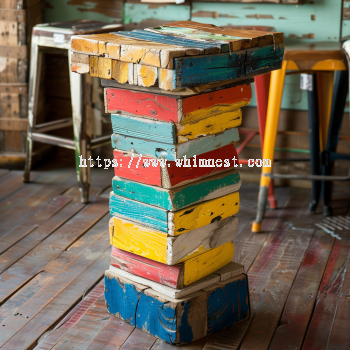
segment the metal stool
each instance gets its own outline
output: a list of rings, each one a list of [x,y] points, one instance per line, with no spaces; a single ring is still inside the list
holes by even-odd
[[[69,63],[69,68],[71,65],[70,44],[71,36],[79,34],[106,33],[122,29],[122,25],[108,25],[107,23],[88,20],[81,20],[79,21],[73,21],[38,25],[33,28],[31,50],[30,76],[29,80],[28,113],[28,126],[26,156],[26,162],[23,179],[24,182],[30,182],[30,175],[32,156],[33,141],[55,145],[75,150],[77,178],[79,184],[81,195],[81,200],[84,204],[89,201],[90,172],[90,166],[79,168],[79,157],[81,154],[84,159],[88,159],[91,154],[91,150],[106,144],[110,143],[110,135],[93,139],[91,139],[92,112],[91,108],[92,78],[88,75],[82,75],[70,72],[70,84],[72,107],[72,118],[65,119],[36,125],[38,100],[39,94],[39,86],[42,64],[43,50],[67,50]],[[62,137],[53,136],[45,133],[46,132],[63,128],[73,125],[74,136],[74,140]]]
[[[328,138],[336,139],[339,134],[340,122],[347,94],[347,88],[344,84],[347,80],[348,75],[345,56],[340,43],[327,42],[327,43],[306,44],[286,47],[282,69],[271,72],[271,77],[263,151],[263,159],[271,159],[271,166],[262,168],[262,172],[258,202],[257,216],[252,226],[252,232],[260,232],[266,205],[270,183],[272,178],[295,179],[305,179],[313,181],[312,191],[313,199],[308,211],[315,212],[321,192],[323,192],[325,214],[329,214],[330,180],[347,180],[349,177],[340,177],[330,176],[334,160],[329,159],[329,167],[324,161],[320,162],[320,154],[326,156],[332,156],[336,146],[336,142],[330,146],[331,141],[327,141],[327,133],[329,129]],[[312,74],[313,78],[308,91],[310,136],[311,176],[272,174],[272,167],[274,159],[274,152],[285,74],[299,74],[301,73]],[[333,87],[334,71],[338,71],[334,90]],[[336,159],[345,159],[339,155]],[[320,174],[323,165],[323,175]],[[286,71],[295,71],[287,73]]]

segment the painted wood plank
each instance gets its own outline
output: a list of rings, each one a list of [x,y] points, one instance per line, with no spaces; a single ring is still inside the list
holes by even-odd
[[[173,265],[186,260],[234,240],[236,236],[238,227],[238,219],[234,217],[230,217],[219,221],[214,222],[207,226],[190,231],[174,237],[170,236],[163,232],[158,230],[151,229],[117,217],[112,217],[109,224],[111,246],[142,256],[146,258],[166,264]]]
[[[183,289],[184,287],[183,264],[171,265],[163,264],[123,250],[113,247],[112,248],[110,265],[127,272],[132,275],[139,276],[169,287],[176,289]],[[219,269],[214,272],[215,274],[220,276],[220,281],[224,281],[234,277],[239,274],[244,273],[244,266],[230,261],[230,263]]]
[[[250,310],[248,290],[248,284],[247,275],[242,274],[231,279],[203,289],[203,291],[207,293],[208,321],[208,327],[207,334],[211,334],[224,329],[249,318],[250,316]]]
[[[213,150],[185,160],[167,161],[164,167],[162,165],[163,160],[157,158],[142,156],[133,153],[114,150],[114,159],[117,164],[114,167],[114,174],[125,179],[139,182],[150,185],[159,186],[165,188],[174,188],[200,180],[216,174],[230,170],[238,167],[238,157],[237,152],[233,143],[226,146]],[[203,165],[209,165],[204,167]]]
[[[247,279],[246,275],[240,275],[230,280],[217,284],[209,292],[200,291],[180,299],[174,299],[166,296],[149,288],[142,291],[137,307],[136,314],[136,327],[156,336],[165,341],[172,344],[178,344],[190,342],[198,338],[204,337],[207,333],[216,331],[208,327],[211,323],[216,321],[217,329],[228,327],[231,323],[237,323],[249,317],[249,313]],[[132,285],[135,283],[119,276],[117,272],[113,268],[113,272],[108,272],[109,277],[106,281],[107,294],[112,292],[107,283],[111,286],[111,279],[123,282],[117,285],[118,290],[123,290],[118,286],[128,283]],[[226,311],[218,316],[217,311],[223,309]],[[112,300],[117,303],[121,303],[122,298]],[[116,313],[116,317],[123,318],[120,314]],[[130,301],[123,297],[127,304]],[[118,309],[126,308],[120,305]],[[227,305],[232,306],[224,309]],[[110,297],[106,294],[106,299]],[[194,323],[196,319],[196,326]]]
[[[239,193],[237,192],[209,201],[200,203],[184,209],[174,212],[170,212],[164,209],[153,206],[116,195],[111,191],[109,207],[110,209],[110,214],[139,223],[144,226],[150,227],[169,234],[169,235],[174,236],[202,227],[236,214],[239,210]]]
[[[106,113],[121,113],[158,119],[161,120],[178,122],[177,103],[177,98],[165,95],[156,94],[138,91],[115,88],[107,88],[105,91],[105,99]]]
[[[203,31],[210,33],[216,34],[237,36],[242,38],[246,38],[250,41],[250,45],[252,45],[248,47],[264,46],[272,44],[273,42],[280,43],[284,41],[284,37],[282,32],[268,32],[253,30],[249,30],[229,28],[221,28],[216,26],[212,24],[207,24],[191,21],[177,21],[179,22],[174,22],[163,25],[163,27],[170,27],[191,28]]]
[[[239,140],[238,129],[233,128],[216,135],[211,135],[179,144],[169,144],[153,141],[116,134],[112,134],[112,147],[124,151],[132,151],[135,153],[149,156],[162,157],[168,160],[180,159],[183,157],[190,158],[196,155],[208,152],[226,145],[232,142],[236,142]]]
[[[198,292],[186,298],[180,299],[172,299],[155,292],[151,289],[118,276],[116,273],[109,270],[106,274],[105,284],[106,288],[105,296],[107,304],[108,311],[118,317],[124,319],[128,316],[132,323],[136,317],[135,326],[170,343],[188,342],[203,337],[206,333],[206,318],[204,317],[201,322],[194,323],[198,313],[206,307],[206,294],[202,292]],[[126,309],[130,309],[135,312],[133,314],[123,311]],[[138,297],[137,293],[142,294]]]
[[[161,293],[166,296],[176,299],[182,298],[205,288],[210,288],[214,285],[222,283],[227,280],[231,280],[233,277],[227,278],[226,277],[230,276],[234,277],[240,275],[242,276],[243,270],[243,266],[235,263],[230,263],[224,267],[205,277],[187,286],[180,289],[175,289],[161,284],[151,280],[128,272],[122,269],[117,268],[113,266],[110,266],[110,270],[120,276],[128,279],[134,282],[147,286],[151,288],[155,291]],[[219,271],[225,268],[229,274],[221,274]],[[233,292],[236,288],[238,293],[240,292],[238,286],[234,286],[232,290]],[[222,321],[222,319],[217,322],[220,323],[228,323]],[[243,296],[245,295],[244,291],[240,294]],[[244,302],[249,306],[247,300]],[[229,299],[226,294],[225,298]],[[245,286],[245,290],[247,290],[247,286]],[[233,315],[229,315],[230,318]]]
[[[149,28],[145,28],[146,31],[151,31],[157,33],[163,33],[167,35],[172,35],[178,37],[182,37],[190,39],[194,39],[208,41],[228,42],[227,48],[222,46],[222,50],[226,50],[231,49],[230,51],[235,51],[243,49],[249,47],[250,41],[244,38],[239,37],[212,33],[201,30],[191,28],[171,27],[165,27],[161,26],[159,27]]]
[[[178,38],[168,35],[164,35],[136,29],[130,32],[126,31],[111,33],[119,36],[128,38],[132,38],[142,40],[154,43],[163,44],[181,47],[188,47],[193,48],[204,49],[208,54],[219,53],[221,52],[221,48],[223,44],[217,43],[212,43],[194,40],[191,40],[183,38]]]
[[[173,77],[173,90],[180,87],[193,86],[226,80],[243,78],[245,75],[245,70],[244,66],[246,58],[246,51],[237,51],[230,54],[209,55],[190,57],[174,58],[175,66]]]
[[[188,123],[203,119],[212,116],[217,116],[222,114],[231,112],[239,108],[249,104],[252,95],[250,84],[237,86],[207,93],[198,94],[194,96],[185,97],[151,93],[134,90],[129,90],[117,88],[105,88],[105,105],[107,113],[123,114],[153,118],[169,122],[182,123]]]
[[[141,183],[120,178],[115,176],[112,181],[113,190],[114,194],[166,209],[170,211],[176,211],[200,202],[206,201],[220,197],[238,191],[241,185],[241,179],[239,173],[234,169],[218,174],[209,177],[189,184],[171,189],[166,189],[155,186],[146,185]]]
[[[242,110],[239,108],[226,113],[220,114],[220,119],[217,115],[185,124],[160,122],[154,119],[141,118],[124,115],[114,114],[111,115],[113,132],[116,134],[122,134],[134,137],[143,138],[156,141],[161,141],[167,143],[183,143],[198,138],[223,132],[228,129],[232,129],[241,125],[242,119]]]
[[[255,48],[247,50],[246,61],[246,75],[260,73],[258,74],[263,74],[268,72],[272,70],[276,70],[282,68],[282,63],[284,52],[284,44],[278,44],[260,48]]]

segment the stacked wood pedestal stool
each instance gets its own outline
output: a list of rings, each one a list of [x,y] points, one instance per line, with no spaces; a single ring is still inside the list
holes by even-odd
[[[221,330],[250,318],[249,292],[247,279],[243,266],[233,262],[234,242],[238,230],[239,192],[241,180],[237,169],[240,165],[234,143],[239,140],[237,128],[242,122],[242,107],[250,103],[251,95],[250,84],[255,76],[281,67],[284,49],[283,34],[221,28],[193,22],[176,22],[162,27],[90,36],[73,36],[71,44],[73,52],[72,67],[75,71],[100,77],[105,88],[105,105],[112,118],[114,158],[113,163],[115,176],[112,180],[113,190],[110,195],[110,236],[112,248],[110,266],[105,275],[105,298],[108,312],[171,344],[184,344]]]
[[[341,43],[334,43],[328,42],[309,45],[287,46],[285,52],[281,69],[271,73],[271,83],[269,73],[259,78],[259,87],[257,93],[259,100],[259,94],[264,94],[263,90],[269,85],[269,93],[265,95],[268,100],[267,104],[266,125],[263,144],[263,159],[271,160],[270,166],[262,168],[256,221],[252,224],[252,232],[260,232],[272,178],[295,179],[308,179],[312,181],[312,201],[309,207],[311,213],[316,210],[321,194],[323,198],[325,215],[331,215],[330,201],[332,180],[347,180],[349,177],[331,177],[333,165],[336,159],[349,159],[348,155],[335,154],[340,128],[348,91],[348,71],[345,54],[342,50]],[[303,176],[284,174],[272,174],[272,169],[274,158],[274,152],[285,77],[286,74],[304,74],[307,81],[305,88],[308,92],[309,116],[309,133],[311,168],[312,176]],[[333,83],[335,71],[337,75]]]
[[[92,120],[91,101],[92,85],[90,76],[82,76],[70,73],[70,85],[73,117],[56,121],[37,124],[37,110],[39,95],[39,88],[42,65],[42,58],[45,51],[54,52],[70,51],[70,46],[71,36],[77,34],[105,33],[114,30],[122,29],[120,25],[107,25],[106,23],[87,20],[66,22],[49,24],[41,24],[34,27],[32,38],[29,88],[28,127],[26,153],[26,162],[23,180],[27,183],[30,179],[30,174],[32,158],[33,141],[55,145],[75,150],[77,177],[81,193],[81,200],[84,204],[89,201],[90,172],[90,167],[82,168],[79,167],[79,156],[82,155],[86,160],[90,157],[92,149],[99,147],[109,142],[109,137],[102,137],[91,140],[91,130]],[[50,131],[67,127],[73,125],[74,136],[73,140],[62,137],[57,137],[46,133]],[[68,54],[69,64],[72,56]]]

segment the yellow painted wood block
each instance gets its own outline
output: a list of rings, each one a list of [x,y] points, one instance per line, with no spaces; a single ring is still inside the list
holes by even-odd
[[[112,246],[167,265],[173,265],[190,259],[200,255],[205,252],[210,251],[216,248],[234,240],[236,236],[238,228],[238,219],[233,216],[223,220],[214,222],[210,225],[188,232],[176,237],[170,236],[163,232],[143,226],[137,224],[119,217],[113,217],[110,221],[110,238]]]

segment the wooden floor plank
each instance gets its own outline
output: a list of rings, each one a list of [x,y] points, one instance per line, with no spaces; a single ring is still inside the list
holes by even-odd
[[[208,336],[188,344],[183,345],[179,348],[182,350],[201,350],[207,341]],[[159,339],[157,339],[151,348],[151,350],[174,350],[175,346],[165,342]]]
[[[1,254],[31,232],[53,216],[73,200],[70,197],[60,196],[55,197],[37,212],[32,216],[27,219],[18,226],[2,237],[0,241],[0,254]],[[1,255],[0,260],[1,262]]]
[[[1,190],[0,195],[0,201],[2,200],[25,185],[23,181],[23,171],[18,171],[12,170],[12,171],[3,176],[0,177],[0,186]],[[39,177],[40,173],[38,172],[32,172],[31,177],[32,181],[34,181]]]
[[[41,336],[55,325],[67,312],[70,309],[81,299],[88,288],[102,279],[110,253],[110,248],[109,248],[100,256],[71,283],[39,312],[33,317],[11,338],[3,345],[2,350],[11,349],[17,349],[21,348],[25,349],[34,347]]]
[[[147,350],[151,348],[154,343],[155,343],[156,339],[155,337],[139,329],[135,328],[134,329],[123,345],[119,348],[122,350]]]
[[[8,173],[10,171],[6,169],[0,169],[0,177],[1,177]]]
[[[90,249],[87,249],[64,268],[64,270],[53,279],[41,288],[39,292],[38,292],[18,308],[23,317],[15,316],[13,313],[7,317],[3,322],[7,324],[0,336],[0,346],[7,341],[25,325],[31,321],[36,315],[41,310],[57,295],[62,292],[86,269],[107,249],[109,248],[109,242],[108,237],[101,237]],[[107,236],[107,230],[103,233]],[[102,225],[98,225],[100,230]],[[25,316],[29,316],[26,319]]]
[[[75,202],[71,202],[56,214],[46,221],[36,229],[15,244],[0,256],[0,273],[4,271],[14,264],[17,261],[24,256],[39,244],[61,226],[80,211],[86,205],[79,203]]]
[[[17,290],[23,284],[29,279],[36,274],[46,265],[68,247],[76,240],[80,237],[102,217],[108,213],[108,207],[107,200],[102,198],[97,198],[94,202],[88,205],[81,211],[36,247],[29,253],[4,272],[0,281],[0,301],[2,301]]]
[[[312,314],[316,299],[319,286],[329,258],[334,241],[333,237],[321,230],[317,230],[311,241],[287,299],[281,319],[271,342],[269,350],[290,349],[300,349],[302,345]]]
[[[76,180],[69,175],[65,174],[57,178],[39,191],[38,191],[28,198],[23,201],[13,208],[0,215],[0,219],[2,223],[1,228],[1,237],[5,236],[8,233],[18,226],[28,218],[33,216],[41,209],[50,201],[55,197],[65,192],[69,188],[73,185]]]

